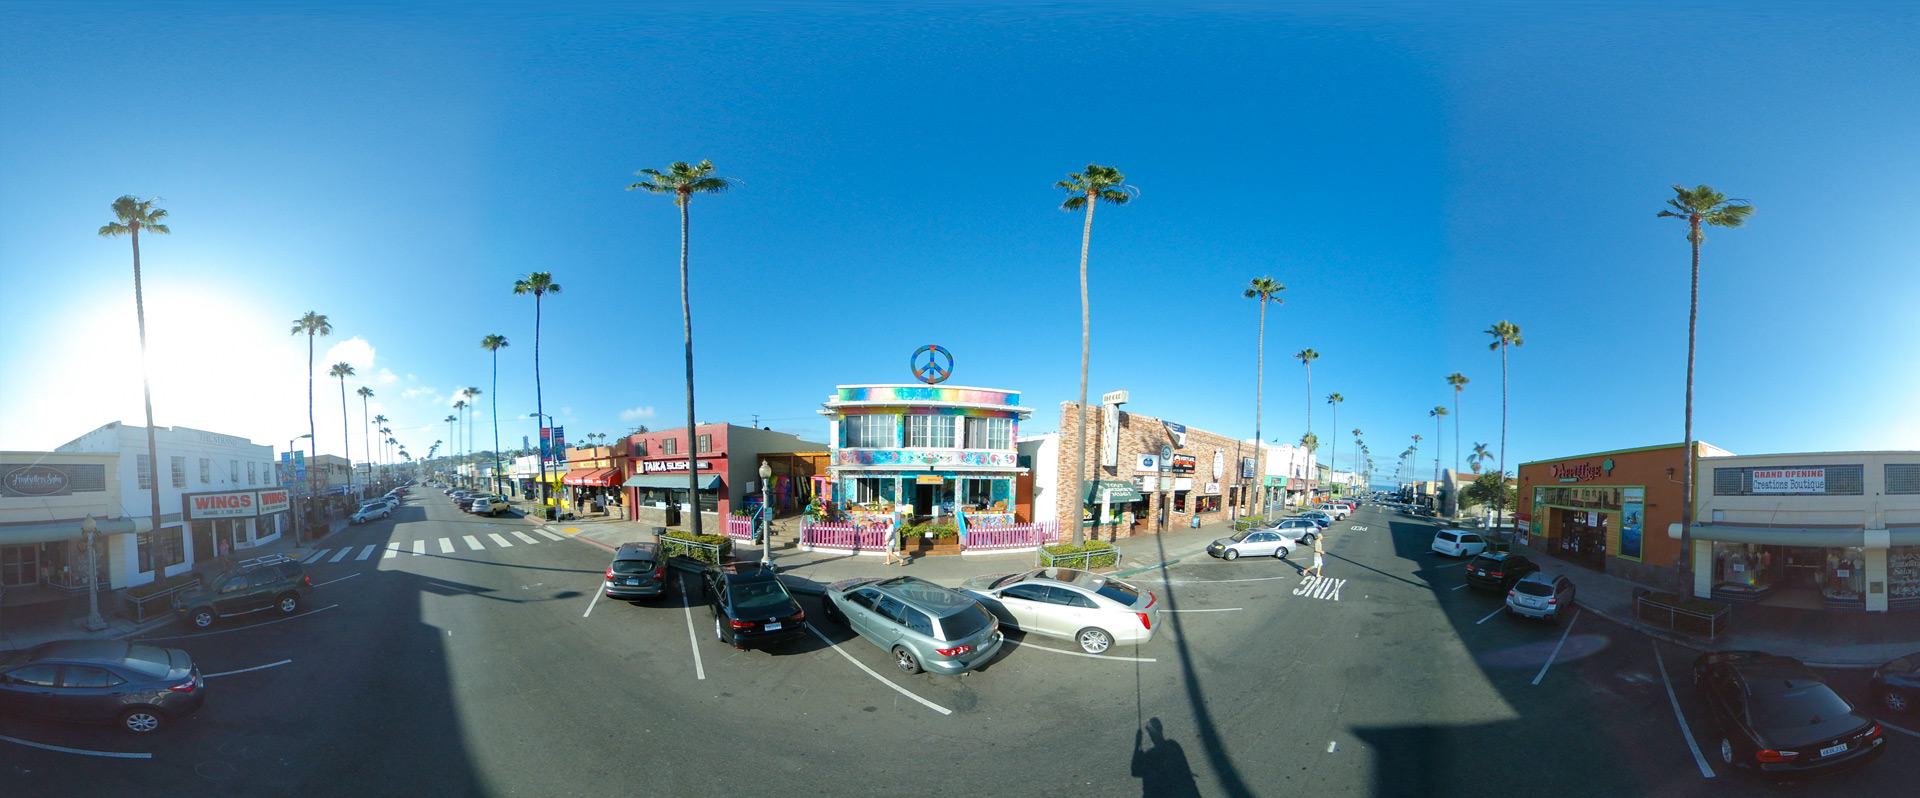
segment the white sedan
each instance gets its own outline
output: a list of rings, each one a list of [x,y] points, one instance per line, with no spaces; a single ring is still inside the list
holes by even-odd
[[[1074,640],[1088,654],[1102,654],[1118,643],[1143,644],[1151,640],[1158,613],[1155,594],[1114,578],[1074,569],[1044,568],[1021,574],[993,574],[967,579],[959,589],[979,602],[1002,623],[1029,633]]]
[[[1242,556],[1269,556],[1284,560],[1293,550],[1311,548],[1315,532],[1301,529],[1250,528],[1241,531],[1230,537],[1218,539],[1208,546],[1207,553],[1211,556],[1228,560],[1235,560]]]

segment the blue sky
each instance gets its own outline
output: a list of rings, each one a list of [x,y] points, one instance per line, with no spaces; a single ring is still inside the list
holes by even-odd
[[[1911,6],[1502,4],[1337,6],[829,5],[518,11],[506,6],[322,10],[181,5],[114,8],[0,5],[0,361],[0,449],[47,449],[110,420],[141,421],[128,245],[93,235],[119,194],[164,197],[176,233],[143,241],[157,421],[237,433],[280,448],[307,428],[305,341],[287,330],[308,309],[329,315],[336,331],[317,343],[319,451],[342,450],[340,388],[323,370],[347,359],[413,454],[446,437],[451,392],[470,384],[495,396],[482,336],[504,334],[498,390],[503,443],[533,433],[533,302],[509,293],[516,275],[550,270],[565,290],[545,301],[541,347],[545,402],[573,437],[684,423],[676,214],[668,199],[624,190],[636,169],[709,157],[738,187],[693,203],[692,281],[699,416],[824,436],[817,408],[835,384],[908,381],[908,354],[937,342],[956,354],[954,383],[1016,389],[1037,412],[1023,432],[1051,431],[1077,388],[1079,215],[1063,213],[1053,182],[1091,161],[1119,167],[1140,193],[1132,205],[1098,210],[1092,248],[1092,393],[1129,388],[1135,410],[1226,434],[1253,435],[1257,305],[1240,295],[1250,277],[1271,276],[1289,287],[1267,317],[1264,437],[1296,440],[1306,427],[1306,375],[1291,353],[1313,347],[1313,427],[1346,465],[1357,426],[1383,472],[1416,433],[1431,471],[1435,404],[1454,404],[1443,375],[1462,371],[1461,446],[1499,443],[1500,362],[1482,331],[1504,317],[1522,326],[1527,344],[1511,353],[1508,463],[1680,439],[1689,256],[1680,223],[1654,218],[1674,183],[1708,183],[1759,206],[1747,229],[1711,232],[1703,257],[1697,435],[1736,452],[1920,448],[1910,343],[1916,336],[1916,126],[1920,43]],[[354,454],[362,453],[357,398],[347,417]],[[1455,437],[1451,417],[1440,433],[1449,466]],[[1324,395],[1343,393],[1336,430]]]

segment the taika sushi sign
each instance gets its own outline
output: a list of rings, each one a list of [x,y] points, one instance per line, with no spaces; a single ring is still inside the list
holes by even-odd
[[[1751,493],[1826,493],[1826,488],[1824,467],[1813,469],[1782,469],[1754,470],[1751,474]]]

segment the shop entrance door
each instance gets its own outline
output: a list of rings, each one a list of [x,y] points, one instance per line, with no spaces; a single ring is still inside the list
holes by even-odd
[[[913,512],[916,519],[923,519],[933,515],[941,494],[941,484],[915,484],[913,492]]]
[[[212,525],[210,521],[201,520],[192,522],[193,538],[193,558],[195,562],[201,562],[213,559],[217,554],[214,543]]]
[[[0,586],[26,586],[36,584],[38,580],[38,545],[0,546]]]

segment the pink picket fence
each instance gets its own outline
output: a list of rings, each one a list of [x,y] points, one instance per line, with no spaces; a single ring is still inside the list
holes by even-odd
[[[752,540],[754,536],[754,519],[748,517],[728,516],[723,533],[726,537],[737,540]]]
[[[835,523],[804,523],[801,532],[801,545],[805,547],[865,551],[883,551],[891,530],[891,525],[839,522]]]
[[[964,549],[971,551],[1003,549],[1029,549],[1058,541],[1060,527],[1056,521],[1034,523],[976,527],[969,525],[965,538]]]

